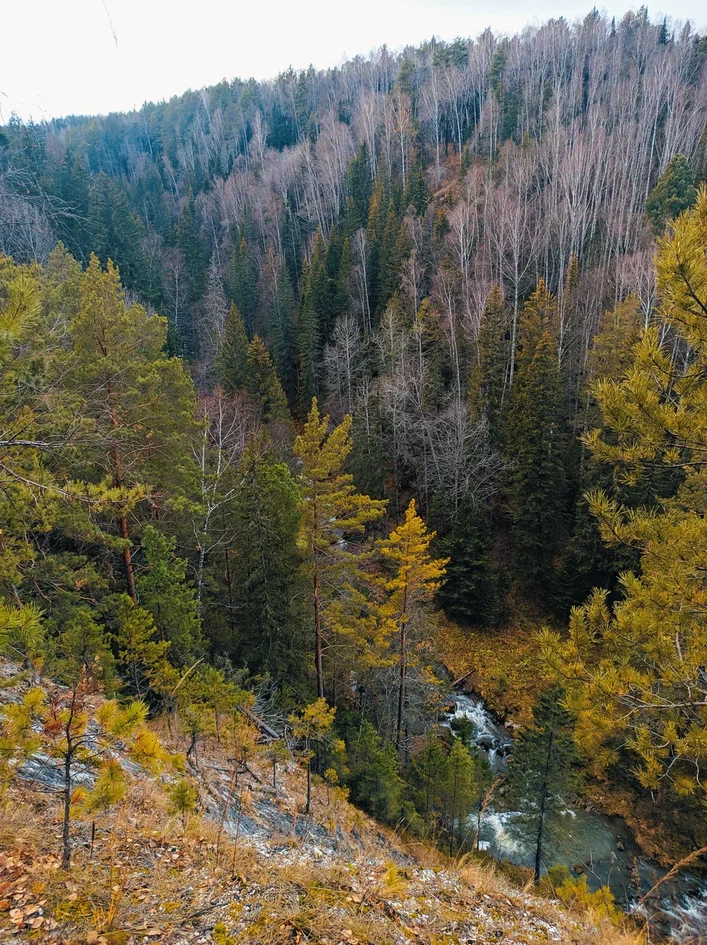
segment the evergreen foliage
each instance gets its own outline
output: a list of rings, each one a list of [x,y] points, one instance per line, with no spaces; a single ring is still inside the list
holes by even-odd
[[[533,725],[521,732],[514,747],[508,773],[507,789],[510,802],[519,805],[523,812],[525,824],[534,843],[535,853],[534,880],[539,882],[544,864],[543,854],[548,830],[551,824],[557,829],[558,815],[566,808],[568,799],[578,791],[581,785],[579,758],[574,742],[572,717],[563,704],[564,694],[559,688],[552,688],[541,695],[533,710]]]

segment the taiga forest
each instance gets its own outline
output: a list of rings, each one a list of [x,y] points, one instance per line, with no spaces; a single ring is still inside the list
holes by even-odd
[[[233,79],[123,113],[6,122],[0,129],[0,931],[8,942],[338,944],[509,942],[643,943],[707,938],[707,35],[641,8],[620,18],[553,19],[511,35],[492,33],[357,56],[332,69],[286,70],[270,81]]]

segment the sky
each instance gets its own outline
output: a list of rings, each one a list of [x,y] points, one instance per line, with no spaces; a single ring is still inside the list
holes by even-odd
[[[25,119],[41,120],[72,114],[101,114],[138,108],[146,101],[158,101],[226,79],[243,78],[269,79],[291,66],[326,68],[385,44],[393,50],[431,38],[452,39],[457,36],[475,36],[487,27],[506,34],[562,15],[571,21],[584,15],[593,5],[591,0],[538,0],[532,5],[525,0],[503,0],[495,4],[465,0],[200,0],[0,0],[0,125],[14,113]],[[674,0],[670,7],[672,17],[691,20],[699,30],[707,24],[704,0]],[[640,5],[610,0],[596,5],[617,18]],[[648,6],[652,20],[658,21],[658,10]]]

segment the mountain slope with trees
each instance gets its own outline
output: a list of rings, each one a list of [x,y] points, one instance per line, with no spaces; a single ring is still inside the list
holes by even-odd
[[[155,718],[184,744],[183,772],[173,802],[186,810],[203,752],[231,737],[245,766],[258,739],[287,731],[311,785],[346,791],[364,811],[455,854],[474,847],[467,826],[489,800],[489,767],[463,734],[440,724],[449,694],[450,639],[492,664],[495,703],[526,721],[507,783],[536,830],[541,851],[545,817],[583,790],[580,768],[602,785],[629,793],[656,821],[679,825],[678,849],[703,847],[704,637],[702,630],[701,518],[707,505],[701,468],[707,189],[707,41],[687,26],[651,22],[644,8],[614,23],[593,11],[573,25],[560,18],[508,38],[491,34],[358,58],[334,70],[285,73],[270,83],[233,81],[123,115],[5,125],[0,137],[0,649],[19,665],[18,686],[42,673],[73,693],[68,705],[29,701],[0,720],[0,772],[12,785],[21,751],[37,753],[36,731],[50,729],[68,763],[64,792],[71,821],[73,747],[81,756],[89,703],[102,692],[118,701],[100,724],[108,747],[115,726],[160,768],[169,764],[142,724]],[[117,804],[125,787],[116,768],[106,767],[99,795]],[[557,729],[562,750],[553,787],[541,774]]]

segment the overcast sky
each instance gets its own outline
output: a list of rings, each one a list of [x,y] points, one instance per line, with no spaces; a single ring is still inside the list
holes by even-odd
[[[488,25],[495,31],[513,32],[526,25],[562,15],[571,20],[583,16],[592,6],[591,0],[539,0],[534,5],[522,0],[502,0],[494,5],[473,0],[230,0],[0,0],[0,124],[14,111],[25,119],[126,110],[228,78],[270,78],[288,67],[328,67],[387,43],[391,50],[435,36],[444,39],[477,34]],[[699,29],[707,22],[704,0],[677,0],[669,5],[672,16],[691,19]],[[617,17],[641,4],[611,2],[596,5]],[[649,5],[649,14],[657,21],[659,10]]]

